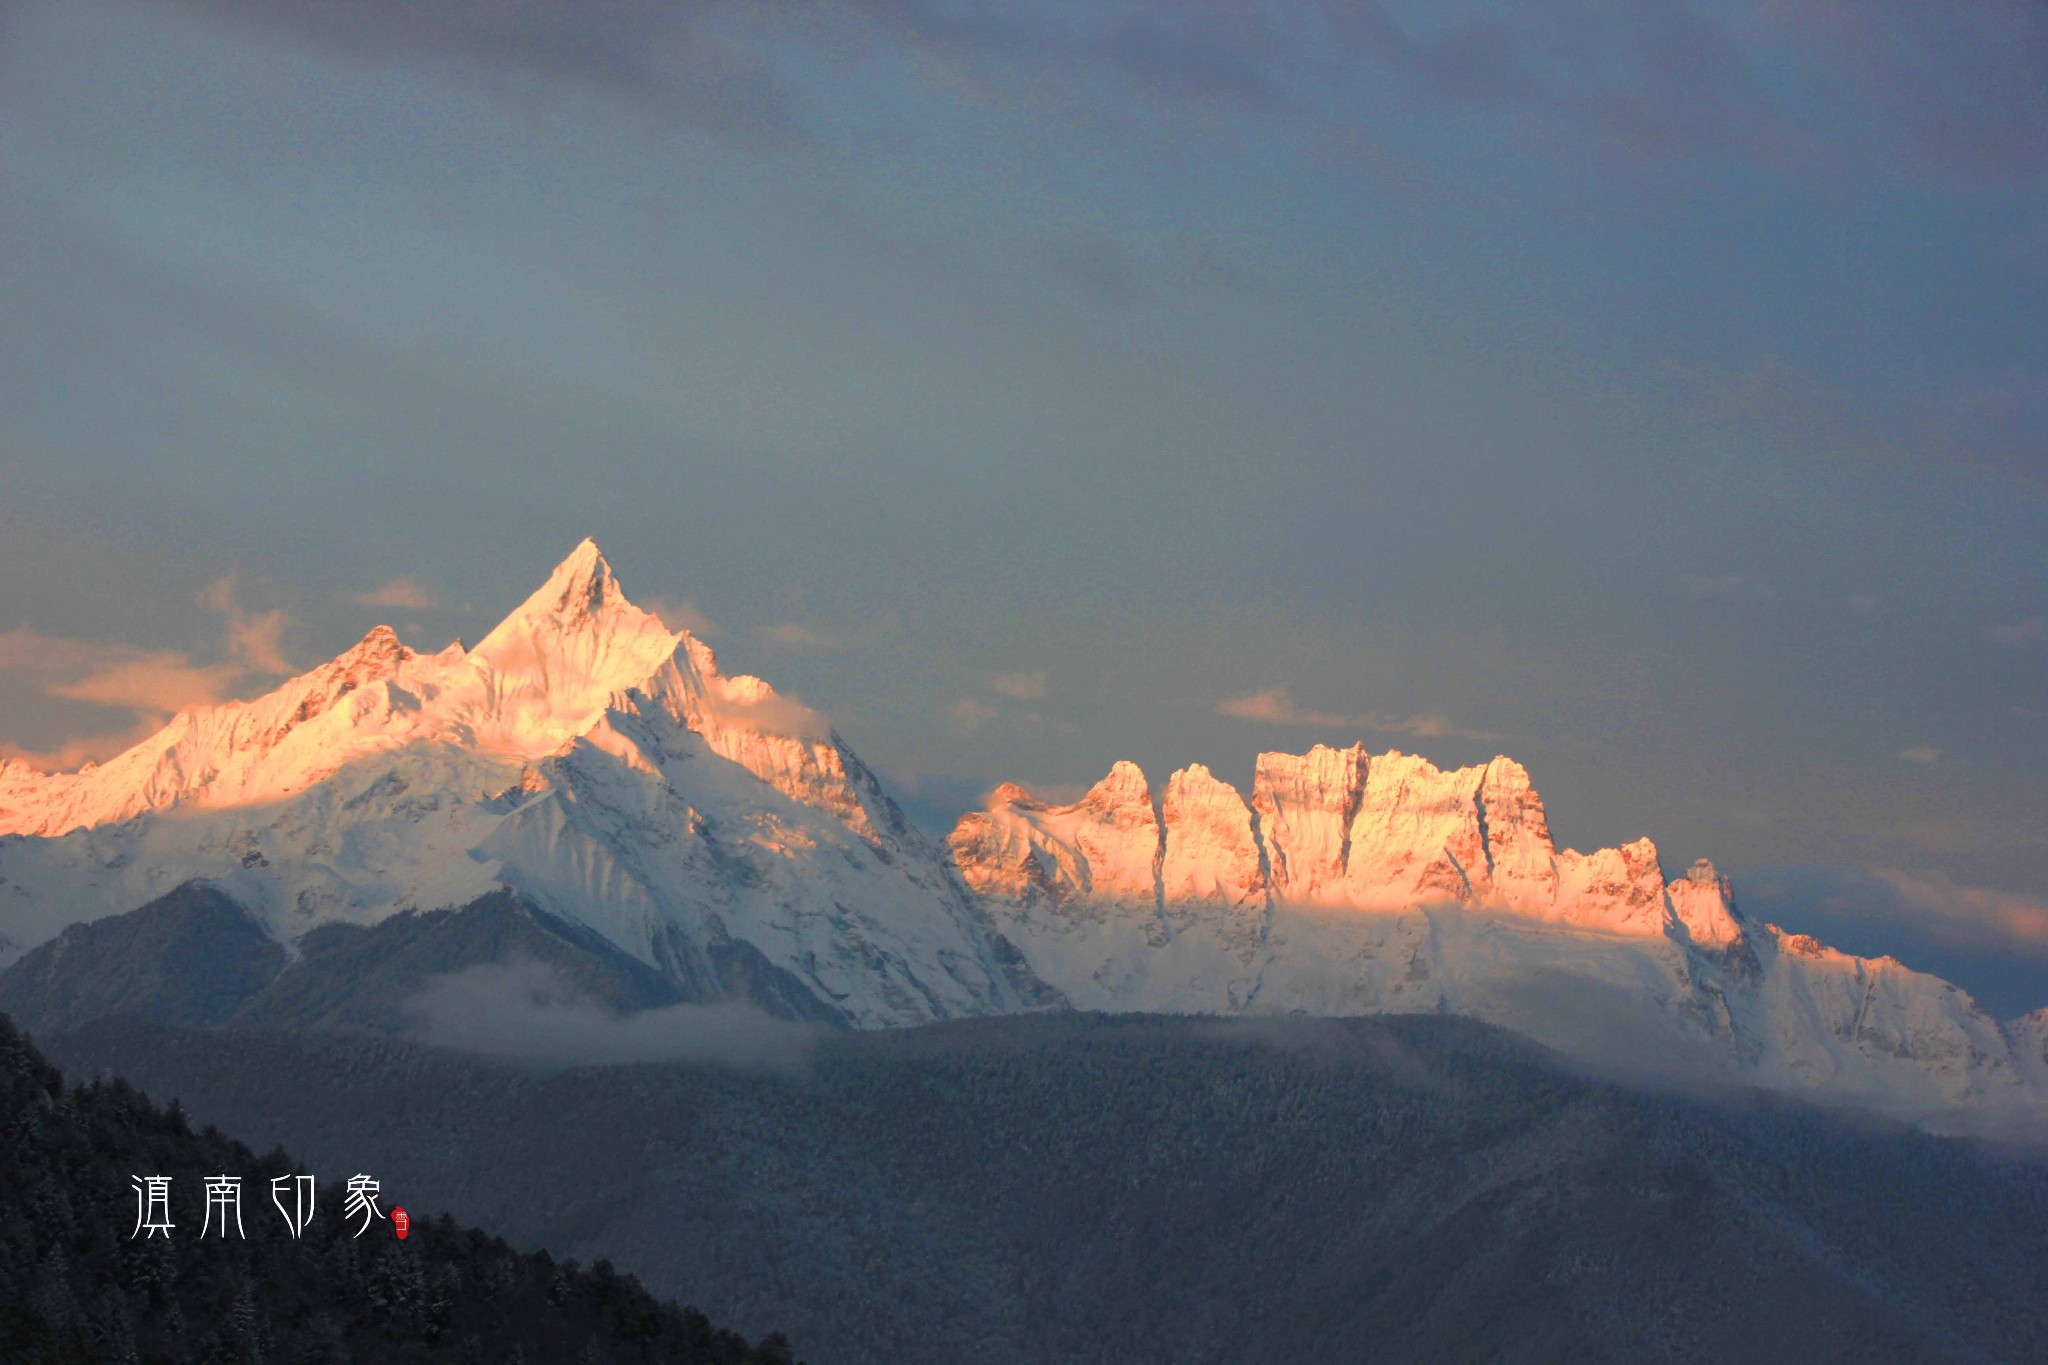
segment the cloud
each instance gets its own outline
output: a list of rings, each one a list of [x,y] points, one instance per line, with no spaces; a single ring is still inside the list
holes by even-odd
[[[717,638],[719,631],[714,622],[690,599],[675,601],[658,597],[645,599],[641,604],[643,609],[658,617],[670,631],[686,631],[697,638],[707,640]]]
[[[2038,615],[2018,622],[1994,627],[1991,632],[1994,639],[2004,644],[2015,645],[2043,638],[2048,632],[2048,617]]]
[[[808,143],[790,111],[789,100],[766,60],[717,21],[741,8],[716,0],[355,0],[186,0],[187,9],[271,35],[319,44],[348,57],[369,62],[421,57],[464,63],[501,83],[514,76],[579,85],[643,103],[733,144],[755,151],[780,151]]]
[[[189,10],[373,61],[416,56],[466,63],[505,84],[510,76],[574,83],[643,103],[748,149],[777,150],[814,145],[777,70],[775,38],[805,29],[821,49],[851,61],[883,43],[940,59],[928,65],[956,74],[969,64],[1007,68],[1024,77],[1025,98],[1044,99],[1045,76],[1107,77],[1152,97],[1284,120],[1354,143],[1362,126],[1434,126],[1455,119],[1542,155],[1639,160],[1735,155],[1777,171],[1860,164],[1884,172],[1902,160],[1943,175],[1990,176],[2032,172],[2048,163],[2048,98],[2039,74],[2048,39],[2048,6],[2011,0],[1864,0],[1739,0],[1709,8],[1684,0],[1556,0],[1543,6],[1504,6],[1469,0],[1414,7],[1391,0],[1308,0],[1276,6],[1205,0],[1128,0],[1112,5],[1057,5],[1044,0],[822,0],[791,6],[744,6],[722,0],[184,0]],[[1084,286],[1127,293],[1128,276],[1094,254],[1065,264]]]
[[[1935,950],[1961,950],[1980,956],[1980,969],[1994,972],[2018,964],[2038,982],[2038,996],[2014,1001],[2023,1010],[2048,1002],[2048,901],[2037,894],[1966,884],[1943,872],[1906,872],[1900,868],[1756,868],[1737,879],[1737,890],[1752,915],[1759,913],[1827,941],[1840,941],[1848,952],[1902,956],[1913,966],[1921,966],[1921,956]]]
[[[409,576],[398,576],[374,590],[351,595],[351,600],[361,605],[399,609],[426,610],[435,606],[432,596],[418,580]]]
[[[49,697],[83,702],[131,713],[130,720],[112,732],[68,737],[47,748],[34,750],[10,743],[0,744],[0,751],[46,771],[69,771],[88,761],[101,761],[127,749],[178,711],[225,700],[244,670],[234,662],[200,666],[183,652],[147,650],[121,643],[45,635],[26,626],[0,633],[0,674],[12,676]]]
[[[947,712],[948,723],[956,730],[965,735],[978,733],[1004,714],[1002,708],[973,698],[961,698],[954,702]]]
[[[1736,878],[1737,892],[1750,918],[1775,923],[1857,955],[1891,957],[1954,982],[2006,1019],[2048,1004],[2048,902],[2038,895],[1963,883],[1942,872],[1911,872],[1894,867],[1795,866],[1744,869]]]
[[[1548,964],[1497,968],[1473,980],[1467,1005],[1475,1016],[1511,1029],[1556,1050],[1598,1076],[1634,1086],[1720,1094],[1737,1081],[1733,1067],[1698,1035],[1685,1030],[1672,1015],[1638,993],[1592,975]]]
[[[125,709],[170,713],[191,706],[221,700],[238,670],[233,664],[196,665],[183,652],[146,650],[121,643],[45,635],[25,626],[0,634],[0,670],[27,677],[49,695]]]
[[[1016,700],[1024,701],[1044,699],[1047,691],[1047,675],[1043,670],[995,672],[984,675],[988,686],[998,694]]]
[[[253,613],[245,611],[237,600],[237,575],[229,574],[212,582],[199,595],[200,604],[226,615],[227,649],[230,660],[247,672],[278,675],[290,673],[293,669],[280,652],[279,643],[282,633],[291,623],[291,617],[281,609]]]
[[[1934,746],[1923,744],[1916,744],[1902,747],[1896,756],[1903,761],[1922,766],[1932,766],[1939,762],[1942,751]]]
[[[1403,718],[1388,717],[1372,711],[1346,714],[1325,712],[1296,706],[1287,684],[1276,684],[1265,689],[1218,704],[1217,714],[1269,724],[1343,730],[1362,729],[1430,738],[1499,739],[1498,733],[1462,728],[1443,715],[1418,714]]]
[[[2002,472],[2037,491],[2048,491],[2048,456],[2043,453],[2043,433],[2048,430],[2048,380],[2037,374],[2003,372],[1977,376],[1973,382],[1950,386],[1922,402],[1912,414],[1925,434],[1925,443],[1964,463]]]
[[[826,740],[833,731],[825,717],[795,697],[777,692],[763,680],[752,675],[738,675],[723,680],[706,696],[705,705],[713,717],[723,723],[737,728],[819,742]]]
[[[63,771],[122,752],[159,727],[175,713],[228,700],[251,679],[291,672],[278,644],[292,618],[282,609],[251,613],[239,606],[234,575],[215,580],[197,595],[201,605],[226,615],[225,660],[203,665],[183,651],[146,649],[120,642],[46,635],[26,626],[0,633],[0,673],[20,680],[48,697],[86,703],[130,713],[128,720],[112,732],[64,737],[39,751],[0,741],[0,751],[46,770]]]
[[[1961,944],[1981,946],[2023,946],[2033,955],[2048,955],[2048,902],[2036,896],[1958,883],[1945,873],[1914,874],[1895,869],[1878,869],[1872,875],[1893,894],[1894,904],[1874,906],[1878,913],[1915,918],[1929,934]]]
[[[682,1004],[619,1015],[579,993],[555,969],[530,961],[481,965],[431,980],[404,1008],[422,1040],[458,1051],[554,1067],[672,1061],[710,1063],[733,1068],[798,1074],[806,1067],[813,1048],[831,1032],[822,1026],[775,1018],[745,1003]]]
[[[2048,7],[1984,0],[1930,6],[1910,0],[1876,0],[1853,6],[1826,0],[1743,0],[1711,10],[1680,0],[1614,5],[1601,0],[1563,0],[1537,7],[1494,6],[1470,0],[1418,7],[1373,0],[1265,6],[1162,0],[1094,7],[869,0],[814,10],[823,15],[854,14],[906,42],[951,54],[1110,74],[1157,96],[1312,122],[1334,101],[1363,101],[1386,116],[1429,112],[1484,118],[1541,154],[1580,155],[1587,146],[1634,160],[1732,153],[1773,169],[1839,165],[1854,154],[1882,169],[1901,159],[1944,174],[1998,174],[2048,164],[2048,107],[2038,69],[2048,41]]]
[[[145,717],[133,725],[118,731],[68,739],[49,749],[32,749],[0,740],[0,757],[18,761],[45,773],[75,772],[88,763],[100,763],[125,751],[161,728],[161,717]]]
[[[1873,0],[1853,5],[1807,0],[1773,4],[1752,0],[1747,12],[1773,20],[1758,36],[1786,42],[1806,86],[1840,109],[1859,108],[1900,157],[1951,173],[1983,173],[2038,168],[2048,159],[2048,87],[2041,78],[2044,53],[2048,53],[2048,7],[2002,0],[1958,0],[1932,7],[1909,0]],[[1837,85],[1831,92],[1820,85],[1830,77]]]
[[[1048,718],[1040,711],[1022,706],[993,703],[980,698],[964,697],[955,701],[947,710],[946,719],[950,728],[961,735],[976,735],[999,721],[1010,727],[1048,728],[1060,733],[1074,733],[1076,728],[1072,722]],[[997,674],[984,677],[996,692],[1012,700],[1021,701],[1043,695],[1043,676],[1036,674]]]

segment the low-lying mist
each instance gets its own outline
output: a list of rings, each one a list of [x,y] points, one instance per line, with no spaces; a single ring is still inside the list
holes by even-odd
[[[573,989],[553,967],[526,960],[480,965],[435,978],[404,1006],[418,1040],[465,1053],[545,1066],[564,1066],[670,1061],[688,1061],[789,1074],[803,1072],[815,1044],[830,1031],[821,1026],[775,1018],[749,1004],[732,1001],[667,1006],[620,1015]]]

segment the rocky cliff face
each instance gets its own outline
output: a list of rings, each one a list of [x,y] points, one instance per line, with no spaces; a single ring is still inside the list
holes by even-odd
[[[1668,881],[1649,839],[1589,853],[1555,848],[1543,803],[1522,766],[1509,758],[1447,772],[1414,755],[1316,747],[1304,755],[1259,755],[1250,802],[1200,765],[1171,775],[1154,824],[1142,773],[1126,763],[1076,807],[1048,807],[1012,785],[960,822],[949,842],[964,879],[990,901],[992,920],[1044,980],[1084,1009],[1333,1014],[1450,1011],[1479,1015],[1626,1068],[1845,1098],[1937,1124],[1969,1112],[2048,1110],[2048,1076],[2038,1015],[2003,1027],[1959,989],[1887,959],[1859,959],[1744,918],[1729,880],[1704,860]],[[1110,786],[1120,793],[1114,891],[1103,891],[1076,828],[1089,828]],[[1133,882],[1144,843],[1157,837],[1150,884]],[[1048,894],[1027,873],[1056,867]]]
[[[1269,753],[1258,756],[1251,803],[1200,764],[1172,774],[1156,814],[1143,772],[1122,762],[1078,804],[1049,807],[1013,784],[997,789],[986,809],[963,818],[949,842],[967,884],[986,896],[1030,902],[1041,892],[1062,905],[1078,899],[1171,909],[1186,904],[1326,906],[1365,910],[1458,905],[1512,910],[1518,915],[1629,935],[1669,936],[1678,925],[1692,944],[1727,948],[1744,934],[1728,882],[1704,862],[1667,885],[1649,840],[1587,854],[1554,848],[1542,800],[1521,765],[1503,756],[1483,766],[1443,771],[1418,756],[1316,747],[1304,755]]]

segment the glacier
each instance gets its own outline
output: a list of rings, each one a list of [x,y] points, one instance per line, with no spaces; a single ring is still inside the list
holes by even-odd
[[[756,677],[724,675],[706,643],[632,604],[596,543],[585,540],[478,645],[418,653],[381,625],[345,653],[255,699],[193,709],[108,763],[59,774],[0,759],[0,937],[11,959],[74,923],[124,912],[197,878],[233,897],[288,951],[312,928],[465,904],[502,889],[597,934],[702,1000],[737,996],[864,1030],[1049,1007],[1219,1015],[1443,1012],[1474,1015],[1631,1074],[1760,1087],[1868,1107],[1940,1129],[2048,1128],[2048,1009],[2001,1024],[1958,987],[1887,958],[1857,958],[1745,916],[1728,881],[1706,861],[1668,879],[1650,839],[1588,853],[1555,847],[1542,798],[1513,758],[1447,771],[1416,755],[1330,748],[1258,756],[1248,795],[1200,764],[1172,773],[1158,793],[1137,765],[1121,761],[1076,803],[1052,804],[1005,783],[940,842],[915,828],[825,718]]]

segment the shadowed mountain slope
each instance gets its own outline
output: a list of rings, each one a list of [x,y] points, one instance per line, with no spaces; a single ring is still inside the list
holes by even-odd
[[[128,914],[72,925],[0,973],[0,1009],[37,1032],[76,1027],[101,1017],[128,1016],[176,1024],[208,1025],[224,1023],[286,968],[287,952],[237,903],[204,883],[188,883]]]
[[[0,974],[0,1008],[36,1034],[68,1029],[105,1017],[127,1017],[176,1024],[261,1026],[401,1033],[413,1022],[405,1008],[432,979],[476,966],[525,961],[545,966],[564,989],[612,1011],[635,1011],[685,999],[684,989],[588,929],[539,911],[508,891],[495,892],[459,909],[399,914],[367,926],[337,923],[321,926],[302,937],[292,958],[240,906],[212,887],[192,882],[130,913],[71,927]]]

